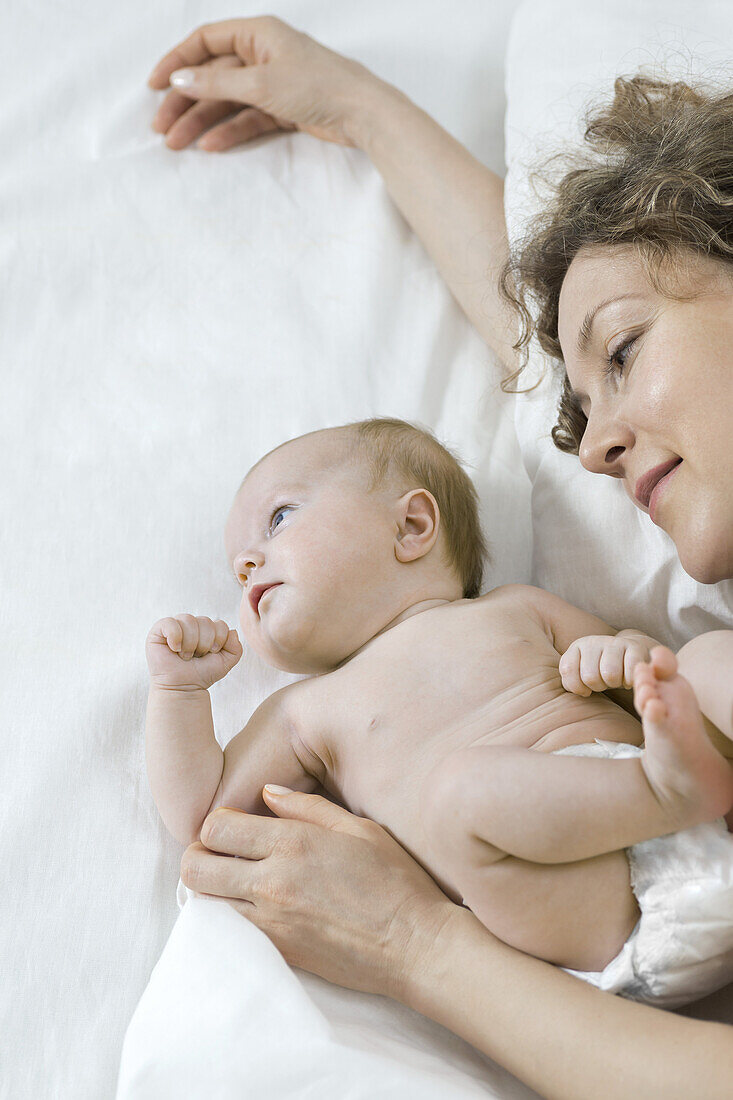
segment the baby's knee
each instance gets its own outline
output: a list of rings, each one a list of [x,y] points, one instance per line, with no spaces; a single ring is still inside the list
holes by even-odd
[[[684,675],[684,668],[697,667],[725,656],[727,658],[733,657],[733,630],[720,630],[704,633],[690,640],[677,652],[677,658],[680,670]]]
[[[461,751],[453,752],[428,773],[419,796],[419,811],[427,841],[434,853],[450,857],[460,857],[468,845],[469,829],[463,819],[462,808],[468,780],[468,768],[466,758]]]
[[[471,864],[477,857],[476,846],[480,843],[473,833],[467,810],[470,803],[470,795],[475,784],[474,759],[459,749],[440,762],[427,776],[422,785],[419,801],[419,808],[425,837],[433,855],[445,866],[454,871],[457,867]]]

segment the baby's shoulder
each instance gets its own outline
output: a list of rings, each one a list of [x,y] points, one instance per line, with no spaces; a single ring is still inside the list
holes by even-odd
[[[482,611],[509,611],[534,617],[537,611],[541,606],[545,594],[544,590],[531,585],[516,583],[511,583],[493,589],[471,602],[480,606]]]

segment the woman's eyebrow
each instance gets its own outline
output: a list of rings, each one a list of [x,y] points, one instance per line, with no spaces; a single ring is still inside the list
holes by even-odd
[[[582,356],[586,354],[591,341],[593,324],[597,313],[609,305],[618,301],[634,298],[640,298],[644,296],[637,293],[628,293],[607,299],[597,305],[588,311],[582,324],[579,331],[576,346],[577,353]]]

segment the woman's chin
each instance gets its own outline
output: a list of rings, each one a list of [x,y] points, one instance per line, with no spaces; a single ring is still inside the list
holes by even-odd
[[[726,542],[730,545],[730,537],[726,538],[722,531],[715,550],[706,549],[704,546],[678,547],[678,551],[680,562],[686,573],[696,581],[703,584],[711,585],[733,578],[733,554],[726,546]]]

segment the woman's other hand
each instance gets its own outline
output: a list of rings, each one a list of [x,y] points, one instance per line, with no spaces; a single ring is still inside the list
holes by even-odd
[[[152,125],[155,130],[166,135],[166,142],[171,149],[182,149],[208,130],[198,146],[209,151],[222,151],[273,130],[300,130],[326,141],[347,145],[359,145],[360,120],[370,89],[383,83],[362,65],[332,51],[273,16],[226,20],[201,26],[156,63],[147,84],[156,91],[168,88],[171,74],[183,72],[191,77],[191,84],[173,87],[161,104]]]
[[[187,848],[181,863],[181,880],[196,893],[223,898],[269,937],[288,962],[342,986],[403,999],[408,979],[430,954],[441,931],[454,913],[463,911],[446,898],[435,883],[385,829],[369,819],[359,817],[317,795],[297,792],[271,796],[265,787],[262,798],[279,817],[264,818],[221,807],[205,818],[200,840]]]

